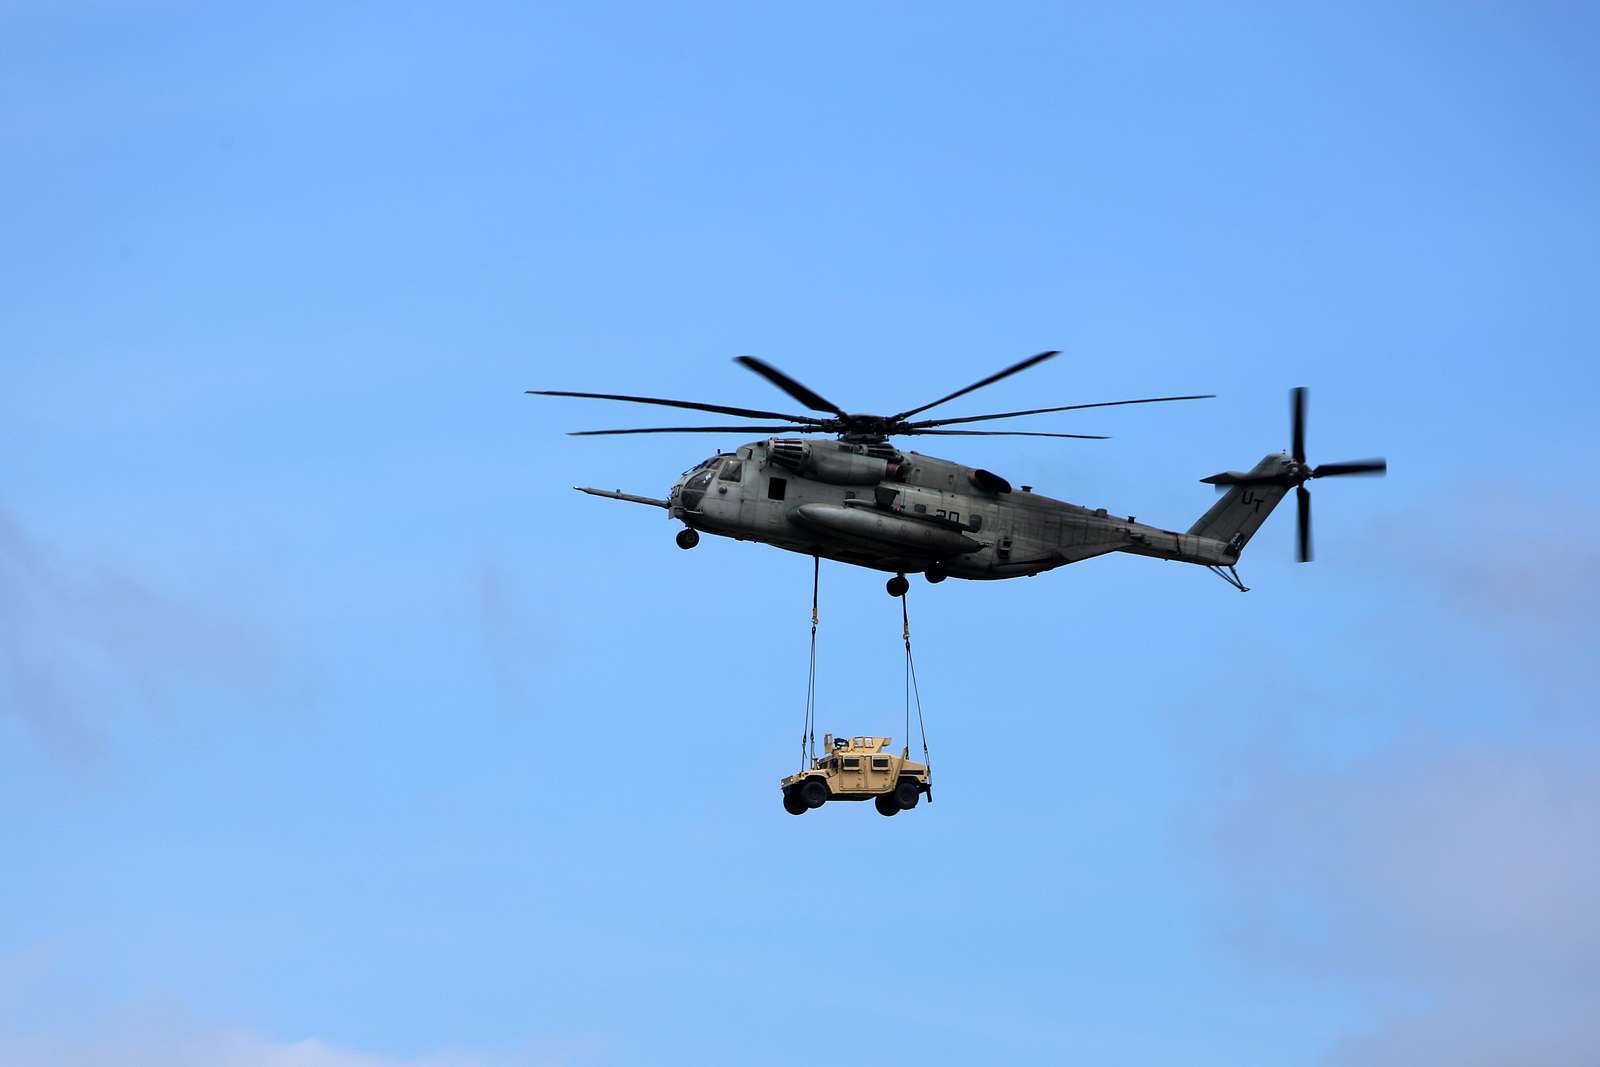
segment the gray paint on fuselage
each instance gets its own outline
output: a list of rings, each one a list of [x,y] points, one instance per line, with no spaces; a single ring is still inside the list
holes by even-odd
[[[1028,575],[1115,551],[1198,564],[1228,566],[1238,561],[1239,547],[1213,537],[1171,531],[1029,492],[987,492],[976,487],[971,467],[913,452],[904,452],[896,481],[852,486],[819,481],[772,462],[768,440],[746,443],[734,452],[706,462],[718,464],[718,472],[695,510],[685,510],[679,494],[685,482],[706,463],[685,474],[668,495],[669,514],[691,527],[712,534],[764,543],[795,552],[891,572],[921,572],[935,567],[960,578],[991,580]],[[965,537],[981,546],[975,551],[936,556],[921,554],[914,546],[883,543],[820,530],[797,521],[793,510],[808,503],[882,510],[877,493],[895,493],[895,514],[921,522],[940,523],[937,513],[956,514]],[[730,459],[741,461],[737,481],[721,477]],[[784,479],[783,499],[774,499],[769,489],[772,478]],[[1268,456],[1256,469],[1267,469],[1280,458]],[[912,510],[915,503],[927,509],[921,515]]]

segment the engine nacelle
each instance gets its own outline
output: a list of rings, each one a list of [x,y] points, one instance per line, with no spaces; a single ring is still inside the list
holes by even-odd
[[[866,454],[865,446],[841,442],[814,442],[796,439],[775,439],[769,441],[769,453],[773,463],[808,478],[836,485],[874,485],[886,480],[895,480],[898,476],[901,457],[897,453],[891,458]]]

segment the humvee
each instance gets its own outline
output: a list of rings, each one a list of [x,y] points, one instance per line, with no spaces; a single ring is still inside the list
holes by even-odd
[[[905,753],[897,756],[886,751],[893,738],[873,736],[858,736],[847,739],[826,734],[824,740],[825,756],[811,759],[812,768],[786,777],[780,781],[785,811],[798,816],[831,800],[854,801],[873,800],[879,813],[887,817],[916,806],[922,794],[927,793],[931,802],[931,785],[928,765],[910,760]]]

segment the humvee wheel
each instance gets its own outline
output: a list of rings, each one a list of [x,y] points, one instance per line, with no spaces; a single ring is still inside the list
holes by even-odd
[[[808,778],[797,788],[796,793],[801,801],[809,809],[819,808],[828,800],[829,790],[827,785],[821,778]]]
[[[909,583],[903,575],[897,575],[886,582],[886,590],[891,597],[901,597],[906,594],[909,588]]]
[[[885,816],[895,816],[901,809],[893,794],[880,794],[874,798],[875,807],[879,814]]]
[[[685,528],[677,533],[675,540],[677,545],[681,549],[688,550],[694,548],[699,542],[699,536],[698,532],[691,528]]]
[[[896,786],[892,796],[901,809],[908,810],[916,806],[920,798],[920,788],[916,783],[908,780],[902,780]]]
[[[809,809],[805,802],[793,791],[783,793],[783,807],[790,815],[802,815]]]

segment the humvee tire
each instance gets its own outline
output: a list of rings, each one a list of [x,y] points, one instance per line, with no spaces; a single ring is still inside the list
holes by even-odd
[[[826,782],[819,778],[808,778],[801,784],[796,792],[808,809],[820,808],[828,798],[829,790]]]
[[[901,780],[895,787],[892,796],[901,809],[908,810],[916,806],[920,797],[920,790],[916,782],[908,780]]]
[[[892,794],[881,794],[874,797],[874,804],[879,814],[885,816],[895,816],[901,809],[899,803]]]
[[[783,793],[783,807],[790,815],[802,815],[809,809],[804,801],[800,799],[795,791]]]

